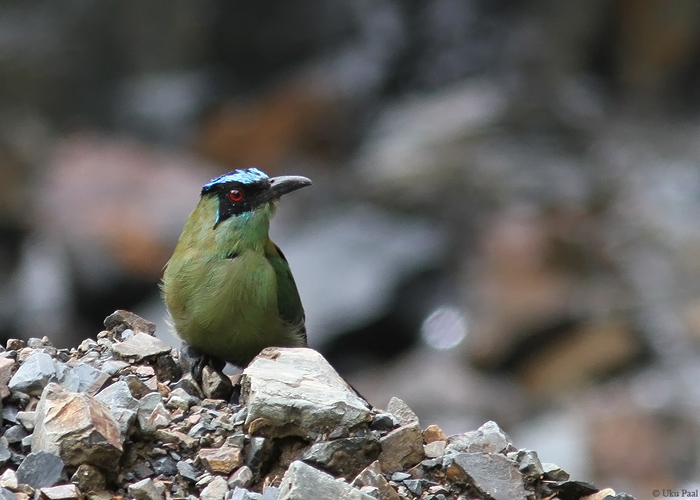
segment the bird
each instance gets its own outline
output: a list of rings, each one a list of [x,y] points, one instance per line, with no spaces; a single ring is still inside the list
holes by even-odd
[[[171,326],[184,343],[203,355],[241,367],[245,366],[266,347],[305,347],[307,343],[304,309],[288,262],[281,250],[269,237],[269,228],[279,197],[312,184],[309,178],[294,175],[270,177],[259,169],[252,167],[233,171],[215,178],[202,187],[199,202],[187,219],[172,256],[165,266],[161,286],[162,295],[170,315]]]

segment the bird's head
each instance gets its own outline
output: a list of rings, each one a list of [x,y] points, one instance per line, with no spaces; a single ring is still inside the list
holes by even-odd
[[[202,198],[213,198],[218,202],[216,219],[214,224],[214,228],[230,219],[253,214],[263,208],[273,208],[272,203],[283,195],[311,184],[311,180],[301,176],[288,176],[270,177],[255,167],[246,169],[238,169],[218,177],[203,186],[201,193]],[[272,216],[272,210],[265,211]]]

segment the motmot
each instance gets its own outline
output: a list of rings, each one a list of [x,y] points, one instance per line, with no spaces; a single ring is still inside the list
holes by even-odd
[[[280,248],[269,238],[269,227],[280,196],[312,184],[308,178],[300,176],[270,177],[256,167],[233,171],[215,178],[203,186],[198,204],[188,217],[173,253],[164,270],[161,289],[175,332],[184,342],[204,355],[245,367],[264,347],[277,346],[286,347],[307,346],[304,309],[288,263]]]

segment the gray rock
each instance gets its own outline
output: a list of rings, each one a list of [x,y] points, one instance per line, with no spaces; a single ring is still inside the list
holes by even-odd
[[[80,385],[80,380],[71,367],[55,359],[53,361],[55,366],[57,382],[68,391],[77,392]]]
[[[255,472],[259,472],[269,453],[268,439],[258,436],[252,436],[246,451],[245,464]]]
[[[198,480],[202,473],[198,470],[191,464],[182,460],[177,463],[177,470],[181,477],[189,481],[194,483]]]
[[[18,488],[19,480],[18,482],[16,471],[8,467],[0,476],[0,487],[7,488],[13,490],[17,490]]]
[[[519,465],[519,469],[525,478],[534,481],[541,477],[544,473],[543,467],[536,452],[532,451],[520,450],[522,451],[517,452],[516,461]]]
[[[108,374],[111,378],[115,376],[122,370],[130,365],[126,362],[121,360],[110,359],[101,364],[101,371]]]
[[[379,431],[388,431],[398,426],[399,424],[398,420],[390,413],[380,413],[375,415],[371,425],[371,429]]]
[[[17,496],[11,491],[6,488],[2,487],[0,487],[0,500],[17,500]]]
[[[435,441],[424,445],[424,450],[426,457],[431,458],[437,458],[443,456],[446,448],[446,441]]]
[[[4,399],[10,395],[10,390],[8,386],[10,380],[12,376],[12,371],[14,368],[15,362],[13,359],[5,357],[0,357],[0,399]]]
[[[549,463],[542,463],[543,473],[545,479],[553,481],[566,481],[570,479],[569,473],[565,471],[555,464]]]
[[[178,470],[177,465],[177,461],[169,456],[168,455],[152,460],[151,461],[151,465],[155,474],[161,474],[167,476],[172,476],[177,474]]]
[[[54,360],[47,354],[39,352],[34,354],[24,361],[12,378],[9,380],[8,386],[11,391],[17,391],[36,396],[40,395],[44,388],[49,382],[58,380]]]
[[[402,482],[410,492],[419,497],[422,495],[424,488],[424,481],[419,479],[407,479]]]
[[[113,466],[123,451],[119,425],[105,404],[87,395],[68,391],[57,384],[51,382],[44,390],[36,410],[36,422],[33,434],[32,452],[46,451],[59,455],[66,464],[77,465],[84,463],[100,466]]]
[[[358,474],[351,484],[358,488],[366,487],[375,488],[376,496],[379,500],[400,500],[398,493],[391,486],[381,472],[381,468],[378,461],[375,461]],[[411,477],[407,473],[407,477]]]
[[[167,427],[171,420],[170,414],[165,407],[163,403],[162,397],[158,392],[146,394],[139,402],[139,407],[137,411],[137,417],[140,429],[147,434],[155,433],[158,429]]]
[[[518,470],[516,463],[502,455],[493,453],[459,453],[452,457],[445,473],[450,480],[460,483],[472,484],[481,494],[495,500],[525,500],[528,494],[524,487],[522,474]]]
[[[77,487],[73,484],[65,484],[62,485],[44,488],[41,488],[41,498],[48,500],[78,500],[82,497]]]
[[[227,498],[229,500],[265,500],[266,498],[261,494],[249,491],[243,488],[239,487],[235,487],[231,493]],[[276,500],[277,497],[274,497]]]
[[[394,416],[400,425],[407,425],[415,423],[419,423],[418,417],[404,401],[396,397],[392,397],[389,402],[387,408],[387,412]]]
[[[205,396],[210,399],[219,399],[228,400],[231,396],[233,388],[231,381],[227,376],[215,370],[210,366],[206,365],[202,371],[202,390]]]
[[[20,424],[9,427],[5,432],[3,436],[4,436],[8,443],[12,444],[20,442],[29,434],[27,432]]]
[[[379,461],[382,471],[386,473],[390,473],[411,467],[419,463],[424,457],[423,439],[421,430],[418,423],[413,423],[408,425],[402,426],[392,431],[380,439],[380,443],[382,450],[379,456]]]
[[[201,491],[200,495],[200,499],[205,500],[223,500],[225,496],[228,491],[228,485],[226,479],[220,476],[215,476],[213,480]]]
[[[128,490],[129,495],[138,500],[163,500],[162,492],[156,486],[152,479],[147,478],[129,485]]]
[[[151,335],[155,334],[156,325],[135,314],[128,311],[118,310],[105,318],[104,325],[107,330],[111,330],[117,334],[121,334],[124,330],[129,329]]]
[[[154,357],[171,352],[172,347],[163,341],[146,333],[138,332],[131,338],[124,342],[117,343],[112,346],[112,350],[115,355],[123,359],[127,359],[134,362],[139,362],[145,359]]]
[[[228,480],[228,484],[229,488],[246,488],[252,484],[254,477],[252,470],[247,466],[243,465],[234,472]]]
[[[411,475],[407,473],[398,471],[400,472],[394,472],[391,476],[391,480],[395,482],[402,482],[407,479],[411,479]]]
[[[31,449],[31,445],[33,441],[33,435],[31,434],[26,436],[21,440],[21,446],[23,450],[26,450]]]
[[[30,453],[22,462],[17,469],[17,479],[20,484],[27,484],[36,489],[53,486],[60,481],[63,473],[64,463],[62,459],[56,454],[44,451]]]
[[[9,448],[9,442],[3,435],[0,439],[0,467],[4,467],[6,463],[10,460],[12,454]]]
[[[318,352],[308,348],[266,348],[244,371],[241,381],[242,391],[241,396],[248,408],[245,426],[250,434],[281,437],[293,435],[307,437],[315,433],[333,429],[338,426],[353,427],[371,421],[371,413],[367,403],[347,384]]]
[[[98,393],[110,377],[110,375],[85,363],[79,363],[72,368],[72,370],[74,375],[78,378],[79,382],[77,392],[84,393],[93,396]]]
[[[279,500],[279,488],[270,486],[265,489],[261,498],[251,498],[251,500]]]
[[[139,407],[139,401],[132,396],[128,384],[123,381],[118,381],[99,392],[95,397],[96,400],[100,401],[106,405],[119,425],[121,438],[125,438],[136,417],[137,411]]]
[[[364,493],[341,480],[337,480],[332,476],[300,461],[294,461],[285,473],[280,484],[278,500],[306,500],[310,499],[319,500],[377,500]]]
[[[21,424],[26,430],[31,432],[34,428],[35,424],[35,418],[36,414],[35,411],[17,411],[16,418],[17,422]]]
[[[301,459],[318,465],[337,476],[342,476],[348,479],[355,477],[359,472],[370,464],[378,457],[381,450],[377,437],[369,436],[344,438],[331,441],[315,443],[301,455]]]
[[[491,453],[502,453],[515,451],[510,438],[495,422],[489,421],[484,424],[476,431],[472,431],[448,437],[445,454],[458,453],[474,453],[478,452]]]

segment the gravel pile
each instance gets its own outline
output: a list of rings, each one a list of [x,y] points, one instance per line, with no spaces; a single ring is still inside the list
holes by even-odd
[[[320,354],[310,349],[268,348],[238,376],[229,377],[205,367],[200,385],[191,378],[189,360],[154,336],[155,325],[127,311],[117,311],[105,320],[105,330],[71,350],[56,349],[48,339],[10,340],[0,354],[0,392],[3,422],[0,451],[0,498],[89,499],[134,498],[139,499],[186,498],[252,500],[334,499],[383,500],[551,499],[627,499],[631,497],[568,478],[569,474],[553,464],[542,462],[534,451],[518,450],[495,422],[487,422],[477,430],[448,437],[434,424],[423,429],[413,411],[397,397],[391,400],[386,410],[374,409],[342,379]]]

